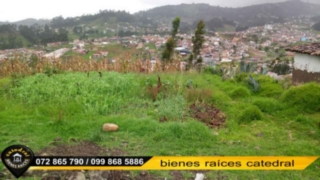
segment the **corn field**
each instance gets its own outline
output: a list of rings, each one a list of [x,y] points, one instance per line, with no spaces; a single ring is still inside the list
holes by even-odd
[[[153,61],[149,60],[144,61],[140,60],[130,61],[130,55],[127,55],[121,58],[116,58],[113,63],[107,59],[97,60],[86,60],[80,57],[73,57],[67,60],[62,60],[61,58],[53,59],[40,59],[33,63],[26,61],[21,60],[17,58],[0,62],[0,76],[9,76],[16,73],[28,75],[38,73],[43,73],[47,69],[53,69],[61,71],[82,72],[99,71],[107,71],[124,72],[122,73],[130,72],[141,73],[164,72],[169,72],[184,71],[184,69],[181,65],[181,61],[176,59],[171,63],[165,63],[164,66],[160,60]]]

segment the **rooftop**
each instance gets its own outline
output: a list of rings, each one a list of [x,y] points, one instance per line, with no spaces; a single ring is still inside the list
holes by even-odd
[[[305,44],[292,47],[284,49],[287,51],[295,52],[300,53],[313,55],[317,55],[320,56],[320,43],[313,43],[309,44]]]

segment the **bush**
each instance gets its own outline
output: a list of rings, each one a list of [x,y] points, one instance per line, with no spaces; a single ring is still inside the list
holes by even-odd
[[[283,109],[282,105],[276,100],[274,99],[259,99],[257,100],[256,100],[252,103],[256,106],[263,112],[272,114],[273,113],[277,111],[279,111]]]
[[[208,66],[204,68],[203,73],[212,74],[214,74],[215,70],[213,67]]]
[[[280,86],[282,85],[276,84],[270,84],[264,83],[266,84],[261,85],[260,92],[259,90],[259,95],[265,97],[270,97],[277,98],[281,97],[281,96],[284,91],[284,89]]]
[[[210,100],[210,103],[216,105],[221,108],[223,106],[228,106],[229,103],[232,102],[232,99],[223,91],[216,89],[215,89]]]
[[[165,117],[169,120],[182,120],[185,113],[186,100],[181,96],[179,95],[174,97],[166,99],[162,99],[156,102],[155,104],[157,107],[157,118],[161,118]]]
[[[250,107],[244,110],[239,117],[238,122],[241,123],[250,123],[252,121],[257,120],[261,120],[262,118],[262,113],[258,107],[254,106]]]
[[[235,98],[233,99],[237,98],[241,98],[250,96],[250,93],[248,89],[244,87],[240,87],[238,88],[237,88],[233,91],[230,93],[230,97]]]
[[[292,87],[287,91],[285,92],[281,98],[281,101],[291,107],[296,107],[303,111],[306,111],[310,113],[320,111],[320,85],[316,83],[312,82],[314,83],[308,83],[298,87]]]
[[[237,74],[234,78],[236,82],[244,82],[248,76],[248,74],[244,73],[241,73]]]

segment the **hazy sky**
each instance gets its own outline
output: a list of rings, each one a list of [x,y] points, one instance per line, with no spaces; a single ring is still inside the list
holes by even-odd
[[[171,4],[192,3],[206,3],[212,5],[219,5],[223,7],[237,7],[269,2],[280,2],[286,0],[106,0],[108,1],[98,0],[81,1],[77,0],[45,0],[2,0],[0,7],[0,21],[16,21],[28,18],[44,19],[50,19],[57,16],[69,17],[80,16],[84,14],[89,14],[96,13],[100,10],[110,9],[117,10],[124,10],[128,12],[133,13],[137,12],[141,10],[145,10],[153,8],[159,6]],[[318,0],[309,0],[309,2],[313,1],[317,2]]]

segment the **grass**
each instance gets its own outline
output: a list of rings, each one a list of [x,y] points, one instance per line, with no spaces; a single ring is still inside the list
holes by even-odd
[[[211,156],[215,155],[234,156],[318,156],[320,152],[319,139],[320,135],[319,122],[320,112],[314,112],[304,113],[296,109],[300,107],[291,106],[291,102],[282,101],[276,96],[263,96],[258,93],[246,93],[250,90],[243,81],[223,81],[220,76],[208,74],[184,73],[171,73],[159,74],[163,83],[167,85],[168,90],[159,95],[157,101],[153,102],[146,94],[146,88],[148,84],[155,85],[157,81],[157,74],[122,74],[114,72],[103,72],[101,78],[97,72],[91,72],[88,78],[85,73],[59,73],[50,77],[40,74],[18,79],[16,86],[12,86],[10,78],[0,78],[0,118],[2,130],[0,132],[0,150],[17,143],[27,145],[35,152],[49,146],[49,142],[59,137],[66,143],[72,138],[92,141],[109,148],[119,148],[130,155],[165,156]],[[206,103],[212,103],[227,115],[227,127],[220,130],[210,129],[204,124],[192,118],[189,113],[188,106],[196,100],[186,96],[187,86],[190,82],[200,90],[211,90],[206,96]],[[304,171],[222,171],[230,179],[282,179],[317,179],[319,171],[320,162],[319,160]],[[112,133],[101,132],[101,128],[104,123],[116,123],[120,128],[118,132]],[[238,88],[242,89],[240,94],[244,92],[245,96],[240,98],[233,98],[229,96]],[[151,172],[166,177],[170,176],[168,172],[155,172]],[[212,179],[216,178],[216,171],[206,173]],[[165,115],[169,121],[164,123],[158,121]],[[244,123],[238,123],[244,117],[250,120]],[[290,94],[291,90],[283,90],[283,94]],[[250,119],[252,111],[258,114]],[[266,84],[273,84],[263,80],[259,82]],[[0,163],[0,169],[5,167]],[[188,173],[184,172],[185,176],[190,176]],[[260,120],[255,122],[258,116]],[[218,131],[218,135],[213,133]]]

